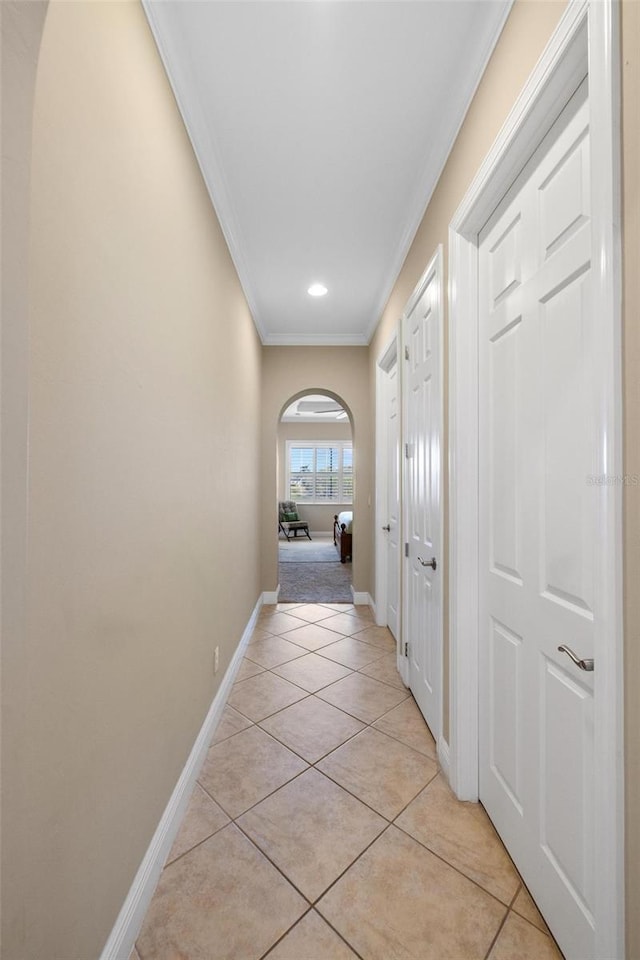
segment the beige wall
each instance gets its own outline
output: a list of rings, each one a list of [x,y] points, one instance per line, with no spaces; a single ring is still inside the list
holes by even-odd
[[[438,244],[444,244],[446,278],[448,261],[447,238],[448,224],[559,19],[565,2],[517,0],[493,55],[395,285],[371,344],[371,388],[375,386],[374,366],[388,340],[410,294]],[[635,0],[622,0],[623,167],[624,271],[625,471],[640,476],[640,327],[637,320],[640,313],[640,229],[639,224],[640,198],[638,172],[640,165],[640,4]],[[625,730],[627,913],[627,960],[640,960],[640,743],[640,700],[636,694],[640,686],[640,597],[637,586],[640,581],[640,487],[630,486],[625,489]],[[445,735],[448,739],[448,624],[445,618],[445,670],[444,687]]]
[[[0,827],[2,861],[0,871],[2,919],[0,954],[21,959],[18,946],[24,943],[25,838],[26,820],[12,814],[21,808],[24,796],[23,743],[16,734],[25,708],[26,663],[24,654],[25,614],[24,604],[27,506],[26,497],[27,458],[28,276],[31,132],[37,61],[47,4],[17,2],[0,4],[0,27],[2,32],[1,123],[2,147],[0,152],[2,203],[2,311],[1,442],[2,470],[1,493],[2,594],[1,605],[1,726],[2,789],[0,793],[2,823]]]
[[[555,27],[564,9],[564,0],[517,0],[507,21],[418,230],[370,345],[371,387],[375,391],[375,366],[392,335],[406,303],[439,244],[443,245],[445,285],[448,268],[448,226],[480,164],[487,153]],[[444,649],[443,730],[445,738],[449,739],[448,539],[445,533],[443,548],[444,601],[443,620],[445,643]],[[444,506],[445,532],[448,528],[448,455],[447,442],[448,372],[446,362],[444,368],[445,433],[443,451],[445,501]],[[443,351],[446,359],[448,348],[448,310],[445,296],[445,310]]]
[[[453,149],[416,234],[371,343],[371,359],[373,364],[392,335],[394,325],[401,316],[407,300],[439,244],[443,244],[445,256],[445,279],[448,265],[448,227],[453,215],[552,33],[565,7],[564,0],[517,0],[510,15],[470,107]]]
[[[640,477],[640,177],[640,4],[632,0],[622,2],[623,178],[623,212],[624,272],[623,301],[625,453],[625,473]],[[625,728],[627,912],[627,960],[640,960],[640,784],[640,591],[640,486],[626,486],[625,491],[624,613],[625,621]]]
[[[370,401],[368,347],[263,347],[262,430],[262,509],[261,526],[262,586],[264,590],[275,590],[278,582],[277,541],[275,534],[277,523],[277,435],[280,416],[292,399],[304,393],[325,394],[336,397],[349,412],[353,433],[355,472],[354,495],[354,553],[352,574],[354,590],[371,592],[373,500],[372,479],[372,454],[373,408]]]
[[[279,500],[287,499],[286,482],[286,444],[287,440],[316,442],[337,440],[346,441],[351,440],[351,425],[346,421],[329,423],[306,423],[282,422],[278,425],[277,486]],[[333,533],[334,515],[345,509],[351,509],[351,504],[308,504],[304,503],[299,505],[300,516],[309,522],[311,533]]]
[[[52,2],[46,19],[36,86],[32,152],[28,367],[29,443],[26,628],[19,652],[5,663],[4,684],[21,710],[6,713],[3,781],[18,784],[4,805],[5,837],[19,834],[22,875],[8,895],[3,955],[12,960],[88,960],[99,955],[260,592],[258,563],[237,533],[237,503],[248,530],[259,528],[259,420],[261,347],[140,4]],[[213,676],[213,646],[220,645],[220,674]]]

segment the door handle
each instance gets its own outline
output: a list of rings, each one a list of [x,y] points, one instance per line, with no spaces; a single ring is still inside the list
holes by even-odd
[[[563,644],[557,648],[559,652],[567,654],[576,666],[581,670],[590,672],[594,670],[594,659],[580,659],[568,646]]]
[[[431,567],[434,571],[437,569],[437,565],[436,558],[432,557],[430,561],[425,560],[418,556],[418,560],[423,567]]]
[[[383,531],[390,532],[391,529],[390,524],[386,524],[388,525],[383,525],[382,528]]]

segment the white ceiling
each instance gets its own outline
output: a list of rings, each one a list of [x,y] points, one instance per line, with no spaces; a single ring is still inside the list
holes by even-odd
[[[282,422],[294,422],[315,423],[343,421],[349,423],[348,415],[342,406],[330,396],[314,394],[309,394],[300,398],[285,409],[281,417]]]
[[[513,0],[166,0],[142,0],[262,340],[267,344],[367,344],[373,333],[488,58]],[[324,298],[310,298],[306,288],[319,280],[330,290]]]

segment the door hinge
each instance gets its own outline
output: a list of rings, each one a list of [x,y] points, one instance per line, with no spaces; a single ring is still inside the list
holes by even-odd
[[[407,346],[405,346],[404,354],[405,358],[405,360],[409,361],[409,347]]]
[[[408,657],[409,647],[409,643],[407,642],[405,642],[404,647],[404,656],[407,657]]]
[[[407,541],[404,545],[404,555],[407,559],[409,556],[409,544]]]
[[[409,443],[405,443],[405,455],[406,459],[411,459],[413,455],[413,445]]]

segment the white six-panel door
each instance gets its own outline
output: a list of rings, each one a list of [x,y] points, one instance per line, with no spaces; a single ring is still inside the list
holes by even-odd
[[[441,255],[439,251],[422,280],[404,315],[403,336],[406,352],[404,394],[406,399],[405,450],[405,540],[408,554],[405,560],[405,599],[406,621],[403,635],[408,644],[409,686],[436,740],[441,730],[442,642],[442,529],[441,509],[442,471],[441,456],[442,408],[441,391],[441,342],[442,308]]]
[[[567,644],[581,661],[593,658],[593,580],[597,503],[589,479],[594,472],[597,421],[591,373],[598,361],[593,344],[594,317],[590,308],[589,111],[584,84],[527,167],[514,198],[502,204],[481,235],[479,253],[480,325],[480,797],[567,957],[583,960],[594,957],[593,756],[594,746],[593,673],[579,668],[557,647]]]
[[[385,408],[387,455],[386,459],[388,472],[387,479],[387,603],[387,624],[394,637],[399,641],[400,611],[400,540],[402,529],[400,511],[400,417],[400,405],[397,358],[386,374],[385,393]]]

